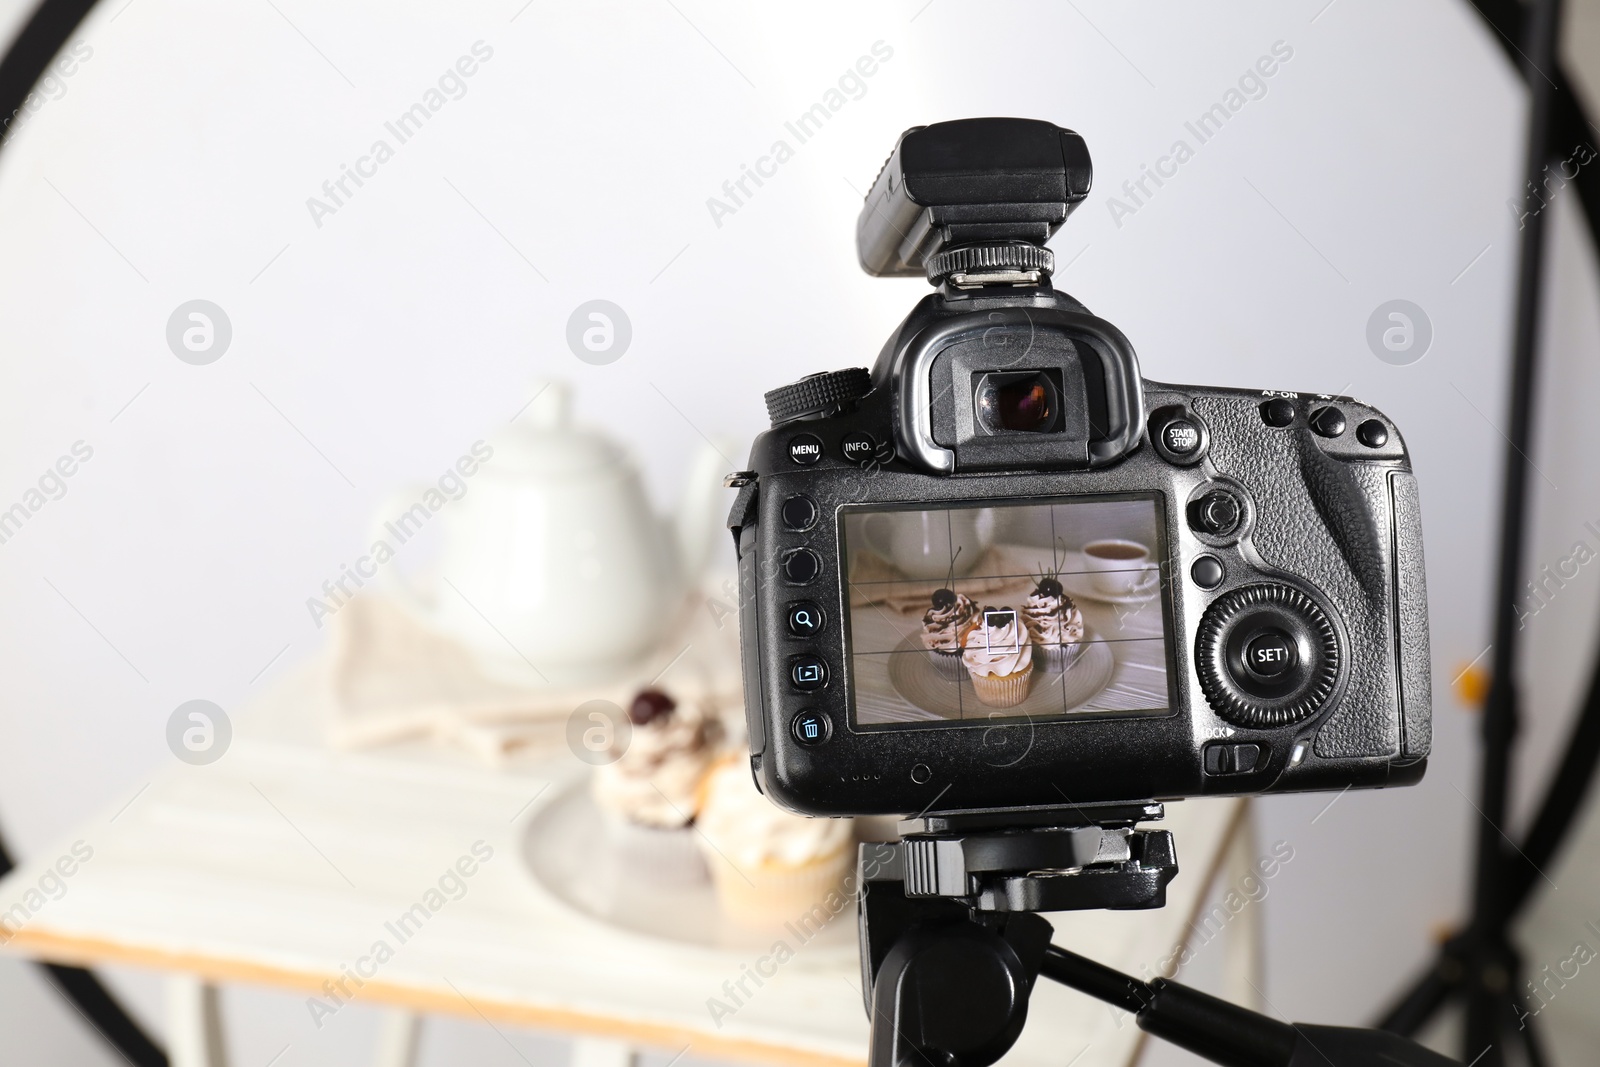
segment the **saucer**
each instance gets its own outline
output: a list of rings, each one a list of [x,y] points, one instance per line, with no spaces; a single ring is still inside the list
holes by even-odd
[[[1116,594],[1106,593],[1095,586],[1091,572],[1063,572],[1057,578],[1066,592],[1076,600],[1083,599],[1116,605],[1131,605],[1148,601],[1158,592],[1160,581],[1159,569],[1153,563],[1147,565],[1147,574],[1138,586],[1126,593]]]

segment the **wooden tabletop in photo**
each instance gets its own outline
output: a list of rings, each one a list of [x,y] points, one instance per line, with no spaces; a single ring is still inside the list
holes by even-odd
[[[202,767],[173,761],[63,842],[32,857],[0,883],[5,951],[61,962],[126,964],[302,991],[333,1013],[348,1002],[395,1005],[581,1035],[600,1035],[662,1050],[777,1064],[864,1064],[868,1034],[850,910],[823,936],[801,938],[802,927],[777,930],[767,947],[714,948],[626,929],[586,914],[540,884],[523,857],[527,828],[547,804],[577,788],[590,769],[564,751],[538,767],[501,772],[420,744],[357,753],[330,751],[320,741],[321,692],[309,670],[276,687],[262,702],[234,717],[234,738],[222,759]],[[1176,953],[1240,818],[1242,801],[1216,798],[1169,805],[1165,827],[1175,832],[1182,870],[1162,911],[1052,915],[1058,943],[1124,970],[1145,974]],[[1137,1054],[1140,1033],[1130,1020],[1077,993],[1041,981],[1026,1028],[1006,1064],[1126,1064]],[[772,972],[757,985],[748,972]]]

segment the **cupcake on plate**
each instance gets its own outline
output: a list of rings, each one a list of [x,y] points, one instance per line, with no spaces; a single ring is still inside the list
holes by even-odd
[[[705,872],[688,826],[695,818],[700,785],[716,755],[722,734],[720,719],[694,704],[680,704],[662,690],[647,689],[636,695],[627,712],[631,728],[618,758],[599,766],[593,780],[593,796],[604,817],[608,838],[628,861],[669,881],[703,880]]]
[[[1003,708],[1017,706],[1027,698],[1034,668],[1033,644],[1018,612],[1008,607],[998,609],[984,607],[964,637],[962,659],[980,702],[991,707]]]
[[[850,904],[846,880],[856,861],[851,820],[797,816],[778,807],[758,792],[753,782],[747,752],[719,761],[703,781],[697,831],[723,913],[742,926],[773,929],[787,922],[814,922],[819,906],[829,917],[838,915]]]
[[[976,614],[976,607],[969,598],[948,588],[940,588],[933,593],[930,607],[923,617],[922,641],[937,670],[950,681],[958,681],[966,673],[962,660],[961,636],[971,624]]]
[[[1081,653],[1085,630],[1081,611],[1054,576],[1045,576],[1040,579],[1034,591],[1024,602],[1021,610],[1024,623],[1047,671],[1062,672],[1074,662]]]

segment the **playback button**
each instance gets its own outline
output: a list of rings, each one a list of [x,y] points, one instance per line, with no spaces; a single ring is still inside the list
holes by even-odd
[[[813,655],[802,655],[791,658],[789,665],[790,682],[793,688],[802,692],[809,692],[821,689],[827,684],[828,676],[827,666],[823,660]]]

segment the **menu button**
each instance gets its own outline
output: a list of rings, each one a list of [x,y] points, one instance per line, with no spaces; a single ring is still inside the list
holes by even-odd
[[[822,456],[823,446],[819,438],[810,434],[800,434],[789,439],[788,446],[789,458],[796,464],[807,466],[812,465],[819,461]]]

